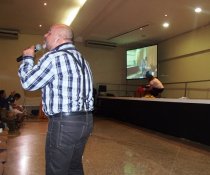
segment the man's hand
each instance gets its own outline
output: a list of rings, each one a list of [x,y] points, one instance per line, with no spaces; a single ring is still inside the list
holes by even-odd
[[[31,47],[24,50],[23,52],[23,56],[29,56],[34,57],[35,53],[35,46],[31,46]]]

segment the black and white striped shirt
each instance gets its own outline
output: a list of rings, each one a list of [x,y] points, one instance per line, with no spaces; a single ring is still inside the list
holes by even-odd
[[[91,71],[89,66],[86,60],[84,61],[85,73],[85,91],[84,110],[83,107],[83,86],[82,61],[82,57],[80,53],[75,49],[75,46],[70,43],[65,43],[48,52],[41,57],[36,66],[34,65],[34,61],[32,57],[24,57],[24,58],[18,72],[23,88],[30,91],[33,91],[41,88],[42,92],[42,100],[43,108],[44,112],[48,115],[53,115],[57,113],[63,112],[82,111],[82,110],[89,111],[93,111],[93,80]]]

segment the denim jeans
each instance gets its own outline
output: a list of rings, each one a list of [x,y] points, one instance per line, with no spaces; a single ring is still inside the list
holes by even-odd
[[[91,113],[90,114],[63,116],[59,117],[55,117],[49,118],[48,130],[46,140],[45,154],[46,164],[46,175],[84,175],[82,161],[82,156],[84,151],[85,145],[89,136],[92,131],[93,125],[93,117]]]

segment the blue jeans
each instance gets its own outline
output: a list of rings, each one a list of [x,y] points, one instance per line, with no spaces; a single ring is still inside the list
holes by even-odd
[[[92,131],[93,125],[93,118],[92,113],[87,113],[89,114],[76,115],[53,117],[49,118],[48,130],[46,140],[45,154],[46,162],[46,175],[84,175],[82,161],[82,157],[87,140],[90,135]]]

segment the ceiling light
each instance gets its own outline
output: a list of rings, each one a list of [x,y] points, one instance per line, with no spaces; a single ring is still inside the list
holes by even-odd
[[[44,6],[47,6],[47,3],[45,1]]]
[[[197,13],[199,13],[203,10],[199,7],[197,7],[197,9],[196,7],[194,11]]]
[[[83,6],[85,4],[86,0],[79,0],[80,7],[81,6]]]
[[[40,23],[39,27],[41,28],[42,26]]]
[[[75,6],[71,8],[66,12],[65,19],[64,18],[63,23],[67,25],[71,25],[71,24],[76,17],[79,12],[79,11],[84,4],[85,4],[86,0],[78,0],[78,5]]]
[[[68,11],[67,14],[69,14],[65,16],[67,16],[64,21],[63,23],[67,25],[70,25],[77,15],[80,9],[78,6],[77,8],[73,8]]]
[[[168,28],[170,24],[168,22],[164,22],[162,26],[165,28]]]

